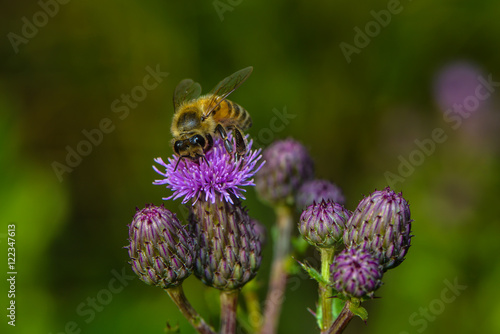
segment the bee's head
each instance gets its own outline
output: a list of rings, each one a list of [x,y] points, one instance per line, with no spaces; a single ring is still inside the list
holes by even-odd
[[[178,164],[182,158],[189,158],[194,161],[204,156],[205,152],[209,150],[213,145],[213,140],[210,134],[205,136],[200,134],[196,134],[186,139],[176,140],[173,145],[174,153],[180,157]]]
[[[199,134],[197,134],[188,138],[176,140],[173,145],[174,153],[182,157],[188,157],[194,160],[195,159],[204,154],[205,148],[207,145],[208,140],[205,139],[205,137]]]

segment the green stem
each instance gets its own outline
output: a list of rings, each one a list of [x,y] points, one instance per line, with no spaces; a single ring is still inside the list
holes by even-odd
[[[248,320],[247,320],[252,330],[251,332],[255,333],[258,331],[262,317],[259,300],[258,296],[254,289],[249,289],[245,290],[248,284],[242,291],[247,310]]]
[[[333,321],[332,318],[332,289],[329,283],[330,279],[330,265],[332,264],[334,253],[334,249],[330,248],[320,248],[321,260],[321,273],[323,280],[319,285],[319,299],[321,303],[322,311],[322,331],[327,330],[331,325]]]
[[[354,313],[350,311],[351,301],[347,300],[341,312],[335,321],[327,331],[321,333],[328,334],[338,334],[342,333],[345,328],[354,316]]]
[[[268,291],[266,298],[264,316],[264,323],[261,329],[261,334],[271,334],[276,332],[278,322],[285,293],[287,278],[287,273],[286,266],[290,253],[290,243],[293,221],[292,208],[286,205],[282,205],[275,208],[277,219],[277,226],[278,230],[273,257],[270,281]]]
[[[236,332],[236,316],[237,306],[238,300],[239,290],[232,290],[228,291],[221,291],[220,295],[221,313],[220,334],[232,334]]]
[[[207,324],[205,322],[201,316],[196,312],[187,299],[184,293],[181,285],[166,289],[165,290],[169,295],[184,316],[199,333],[206,334],[215,334],[214,330]]]

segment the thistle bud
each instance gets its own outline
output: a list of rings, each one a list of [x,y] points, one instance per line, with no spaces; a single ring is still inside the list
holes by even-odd
[[[341,294],[348,298],[362,298],[366,297],[373,298],[374,291],[378,289],[382,284],[381,280],[383,275],[383,270],[379,263],[378,259],[374,257],[371,253],[360,248],[348,248],[335,257],[334,263],[331,266],[331,280],[335,289]]]
[[[345,199],[340,188],[334,184],[326,180],[317,179],[304,182],[297,193],[296,200],[296,207],[302,210],[315,202],[318,203],[322,201],[322,200],[327,201],[329,200],[340,204],[344,204]]]
[[[173,214],[163,206],[148,205],[143,209],[137,211],[132,222],[129,226],[129,242],[128,251],[131,261],[132,268],[142,281],[150,285],[160,286],[164,289],[177,286],[192,273],[196,251],[196,244],[194,239],[187,231],[185,226],[181,225],[175,214]]]
[[[321,248],[325,248],[338,247],[342,242],[342,238],[346,224],[346,223],[350,216],[350,212],[338,203],[334,203],[331,201],[325,202],[324,200],[317,204],[315,203],[307,207],[303,212],[300,218],[299,227],[299,231],[307,242],[312,245]]]
[[[207,202],[201,200],[195,203],[190,219],[200,246],[195,265],[195,275],[206,285],[222,290],[233,290],[241,288],[256,275],[261,263],[261,249],[260,234],[256,230],[247,212],[239,203],[232,204],[225,201]]]
[[[344,241],[347,247],[359,246],[373,253],[380,261],[383,266],[385,271],[396,267],[403,262],[411,243],[411,227],[410,210],[407,201],[403,198],[401,193],[397,194],[388,187],[381,191],[376,191],[361,201],[349,220],[344,235]]]
[[[303,145],[296,141],[288,138],[287,140],[277,141],[263,151],[263,156],[266,163],[255,175],[256,189],[261,198],[271,203],[282,203],[293,204],[295,195],[302,183],[312,179],[314,175],[314,167],[313,162],[306,149]]]

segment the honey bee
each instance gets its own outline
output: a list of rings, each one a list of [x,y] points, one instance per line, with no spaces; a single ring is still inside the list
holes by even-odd
[[[227,136],[227,131],[232,130],[235,141],[236,154],[240,156],[246,152],[246,142],[241,132],[251,127],[252,121],[248,112],[242,107],[226,98],[248,78],[254,67],[247,67],[227,77],[218,83],[209,94],[201,96],[201,85],[190,79],[184,79],[176,87],[173,98],[174,113],[171,130],[173,136],[172,143],[174,152],[179,158],[176,164],[175,170],[182,158],[188,158],[192,160],[203,159],[207,162],[205,155],[213,146],[213,136],[218,135],[223,139],[225,148],[229,154],[233,154],[233,148]]]

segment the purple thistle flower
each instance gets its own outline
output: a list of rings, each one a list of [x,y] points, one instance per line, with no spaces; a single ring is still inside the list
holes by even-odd
[[[478,90],[483,85],[480,79],[485,76],[476,64],[466,61],[458,61],[447,65],[438,72],[434,81],[434,96],[437,103],[443,112],[449,112],[458,113],[460,108],[465,108],[469,112],[475,112],[483,108],[486,103],[485,99],[478,98]],[[482,90],[487,90],[483,86]]]
[[[373,298],[373,294],[382,284],[381,280],[383,275],[383,270],[377,258],[367,251],[360,248],[347,248],[336,257],[334,264],[331,265],[331,279],[336,290],[344,296],[358,298],[368,297]]]
[[[319,248],[335,248],[343,245],[342,239],[347,220],[350,218],[351,213],[338,203],[334,203],[331,201],[325,202],[324,200],[319,203],[314,203],[306,208],[301,215],[298,225],[300,233],[309,244]]]
[[[155,206],[151,204],[142,209],[137,211],[132,222],[129,226],[129,244],[127,248],[130,256],[132,268],[142,281],[148,284],[168,288],[177,286],[192,273],[198,247],[194,238],[188,231],[186,226],[182,225],[175,215],[163,206]]]
[[[342,190],[336,185],[329,181],[320,179],[315,179],[308,181],[304,182],[297,193],[296,200],[297,208],[301,209],[301,210],[313,204],[314,202],[319,203],[323,200],[328,201],[329,200],[341,204],[345,204],[345,199],[343,195]]]
[[[313,179],[314,175],[314,163],[308,152],[307,148],[299,142],[293,139],[277,140],[264,150],[263,154],[266,164],[256,175],[256,189],[260,197],[266,201],[274,204],[278,203],[295,204],[295,196],[300,186],[307,181]]]
[[[411,244],[411,229],[412,221],[408,202],[403,198],[402,193],[396,193],[388,187],[383,190],[374,192],[359,202],[358,206],[349,219],[343,236],[344,242],[347,247],[359,246],[369,251],[378,258],[383,266],[385,271],[396,267],[403,262]]]
[[[160,158],[156,158],[155,162],[165,168],[165,172],[160,171],[156,166],[152,166],[154,170],[166,178],[159,180],[155,180],[154,185],[164,185],[173,191],[172,195],[162,199],[167,200],[183,197],[182,203],[186,203],[193,198],[195,203],[200,198],[213,204],[218,200],[233,203],[232,197],[245,199],[243,193],[247,190],[240,188],[246,186],[254,186],[253,176],[260,169],[264,163],[257,165],[262,156],[260,154],[261,150],[251,150],[252,141],[248,142],[247,152],[242,156],[237,158],[228,153],[224,147],[222,139],[217,137],[214,142],[214,147],[205,154],[206,162],[201,159],[197,161],[193,161],[189,159],[183,159],[179,162],[177,170],[175,167],[178,161],[179,157],[175,155],[168,159],[168,163],[166,163]],[[229,133],[229,140],[232,141],[232,135]]]
[[[256,276],[261,263],[261,242],[262,236],[249,216],[247,211],[240,203],[235,205],[222,201],[214,204],[201,200],[192,205],[192,214],[190,218],[192,229],[199,245],[199,249],[194,267],[194,273],[204,284],[222,290],[232,290],[239,289]]]

